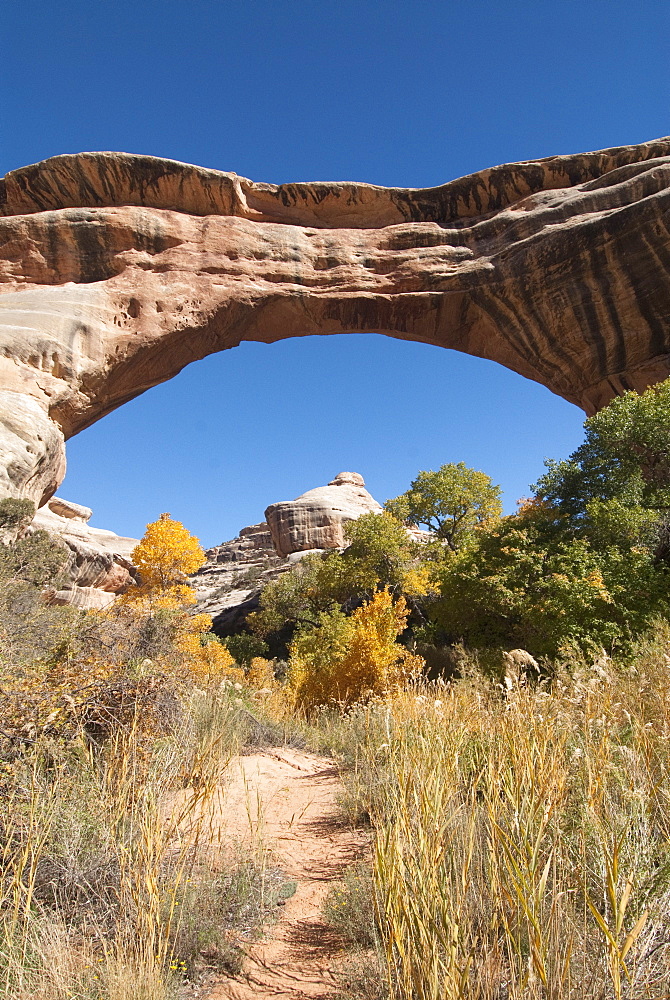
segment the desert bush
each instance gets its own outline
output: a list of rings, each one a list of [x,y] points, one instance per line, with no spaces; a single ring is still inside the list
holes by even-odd
[[[186,679],[205,685],[218,682],[226,678],[240,681],[244,679],[244,671],[236,665],[232,655],[211,631],[212,618],[204,613],[191,616],[184,615],[179,619],[176,641],[176,649],[180,662],[178,671]]]
[[[273,661],[260,657],[253,657],[246,672],[246,682],[255,689],[273,689],[276,685]]]
[[[266,642],[257,635],[253,635],[247,632],[240,632],[240,633],[227,637],[223,642],[237,664],[245,669],[247,669],[255,657],[264,657],[268,650]]]
[[[407,609],[402,596],[396,602],[388,590],[376,592],[371,600],[355,610],[349,618],[337,609],[320,615],[317,628],[305,628],[299,631],[291,647],[288,682],[298,703],[307,709],[334,702],[344,705],[363,700],[377,694],[390,693],[422,668],[423,661],[409,653],[395,641],[406,625]]]
[[[366,949],[361,949],[350,953],[336,964],[334,969],[337,985],[333,1000],[389,1000],[388,985],[385,978],[383,957],[374,950]]]
[[[164,609],[148,615],[123,605],[112,605],[107,611],[82,613],[70,608],[51,608],[43,605],[38,596],[30,613],[16,616],[16,623],[5,616],[7,642],[0,657],[3,683],[0,689],[1,732],[8,745],[34,739],[40,734],[72,738],[83,728],[96,739],[111,735],[118,727],[140,726],[151,737],[163,728],[170,729],[178,713],[178,701],[189,684],[220,680],[232,661],[227,653],[213,663],[197,630],[203,625],[186,614]]]
[[[177,900],[180,910],[180,918],[171,940],[171,965],[194,980],[205,969],[213,969],[238,976],[242,969],[243,950],[240,944],[254,939],[262,926],[274,918],[277,902],[286,883],[281,870],[267,866],[267,856],[239,851],[239,857],[232,851],[223,870],[217,869],[216,860],[210,865],[202,865],[202,851],[199,862],[191,869],[180,887]]]
[[[259,856],[240,853],[225,860],[210,822],[212,795],[231,756],[246,736],[232,688],[215,693],[200,692],[183,706],[178,729],[149,741],[139,725],[119,729],[96,749],[80,738],[66,742],[40,737],[5,769],[0,793],[4,802],[0,830],[0,994],[24,1000],[36,995],[47,1000],[64,1000],[76,990],[86,999],[123,1000],[134,992],[144,1000],[168,1000],[174,978],[214,967],[232,969],[239,960],[233,938],[250,936],[274,908],[281,879]],[[205,710],[202,702],[216,698],[219,707]],[[226,718],[228,729],[214,723]]]

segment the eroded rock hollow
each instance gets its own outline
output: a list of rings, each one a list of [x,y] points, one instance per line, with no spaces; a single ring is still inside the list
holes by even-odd
[[[188,363],[248,340],[270,342],[293,336],[370,331],[454,349],[496,361],[540,383],[591,413],[628,388],[641,389],[670,374],[670,137],[639,145],[499,166],[431,189],[399,189],[352,183],[261,184],[227,173],[154,158],[118,153],[63,155],[8,173],[0,185],[0,495],[28,496],[43,504],[65,475],[64,441],[131,398],[178,373]]]

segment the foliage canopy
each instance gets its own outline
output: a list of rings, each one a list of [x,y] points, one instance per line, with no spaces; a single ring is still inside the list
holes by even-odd
[[[625,648],[657,618],[670,615],[670,457],[666,450],[670,442],[670,384],[669,380],[640,394],[627,393],[585,422],[585,441],[567,461],[547,463],[547,471],[535,488],[535,496],[515,514],[484,530],[443,570],[440,598],[433,619],[451,639],[458,637],[473,645],[522,645],[531,652],[555,657],[576,647],[584,651],[600,646]]]
[[[288,680],[298,704],[309,710],[332,702],[345,705],[365,700],[374,695],[388,694],[421,669],[422,661],[398,644],[396,640],[405,628],[408,614],[404,599],[400,596],[396,601],[388,590],[380,590],[348,617],[339,609],[321,613],[316,625],[300,628],[291,646]]]
[[[130,556],[141,577],[141,583],[130,588],[124,596],[125,603],[144,603],[165,607],[178,607],[195,603],[195,596],[192,588],[186,585],[187,577],[205,564],[206,558],[197,538],[191,535],[181,523],[172,519],[169,514],[163,513],[157,521],[148,524],[144,535]]]
[[[421,471],[406,492],[386,502],[385,509],[400,521],[425,528],[444,541],[455,552],[471,535],[474,529],[500,517],[502,512],[501,489],[495,485],[487,474],[470,468],[461,462],[442,465],[437,471]]]
[[[403,525],[389,512],[371,512],[345,525],[345,536],[349,544],[342,552],[336,550],[323,554],[307,554],[294,567],[266,586],[260,596],[260,610],[248,617],[248,625],[257,636],[264,637],[283,632],[288,642],[296,627],[317,625],[321,615],[337,608],[350,612],[364,601],[371,599],[377,590],[387,588],[395,595],[403,595],[414,602],[432,589],[432,566],[422,560],[424,546],[414,542]]]

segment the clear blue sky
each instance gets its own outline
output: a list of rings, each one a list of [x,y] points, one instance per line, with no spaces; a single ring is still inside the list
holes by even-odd
[[[0,173],[59,153],[89,150],[121,150],[169,157],[238,173],[260,181],[357,180],[387,185],[430,186],[502,162],[635,143],[670,133],[670,4],[665,0],[496,0],[31,0],[27,4],[4,0],[0,20]],[[491,363],[439,349],[370,335],[281,341],[273,346],[247,344],[188,367],[180,376],[126,405],[68,443],[69,474],[59,493],[95,508],[93,523],[133,536],[166,509],[209,545],[233,537],[241,526],[260,520],[266,505],[324,483],[343,468],[361,472],[380,501],[405,490],[417,471],[460,460],[487,472],[503,486],[509,511],[542,471],[544,457],[564,457],[580,443],[584,414],[545,389]]]

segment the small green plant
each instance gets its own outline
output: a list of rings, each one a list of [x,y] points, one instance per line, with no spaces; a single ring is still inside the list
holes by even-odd
[[[225,870],[217,870],[217,864],[210,866],[202,863],[202,856],[183,881],[178,892],[179,918],[170,941],[171,964],[185,976],[195,980],[206,969],[215,969],[234,976],[241,972],[243,955],[242,943],[255,939],[260,927],[273,919],[284,881],[282,873],[278,869],[268,868],[262,855],[248,856],[240,851],[240,856],[229,858]]]
[[[370,863],[359,862],[349,868],[345,873],[341,883],[329,893],[324,908],[324,915],[329,924],[348,942],[370,949],[379,939],[374,885]]]

